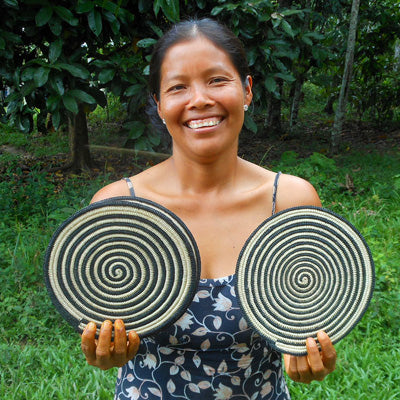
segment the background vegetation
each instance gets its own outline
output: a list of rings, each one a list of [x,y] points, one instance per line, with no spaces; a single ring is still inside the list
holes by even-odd
[[[248,115],[240,150],[244,157],[265,167],[304,177],[315,185],[325,206],[349,219],[362,233],[370,246],[376,265],[376,290],[369,309],[358,326],[338,346],[338,370],[321,383],[315,381],[310,386],[288,382],[294,400],[357,399],[390,400],[400,398],[400,251],[400,157],[399,153],[400,85],[399,7],[395,0],[363,1],[360,8],[353,78],[349,97],[348,122],[343,133],[340,154],[329,155],[329,136],[342,75],[351,0],[309,1],[225,1],[197,0],[89,1],[5,0],[0,6],[0,90],[11,88],[12,93],[0,106],[0,269],[0,398],[5,400],[46,399],[111,399],[117,370],[103,372],[87,365],[80,351],[79,338],[55,311],[45,289],[42,276],[43,256],[52,234],[61,222],[88,203],[94,193],[108,182],[139,171],[157,161],[152,157],[89,152],[87,143],[115,147],[132,146],[137,149],[165,151],[160,136],[150,129],[145,115],[147,66],[152,44],[172,22],[188,16],[214,15],[229,25],[245,43],[255,82],[255,105]],[[63,169],[71,160],[75,169]]]
[[[55,310],[45,289],[42,274],[43,257],[51,236],[59,224],[75,211],[88,204],[92,195],[106,183],[146,166],[143,160],[128,160],[106,164],[88,174],[76,175],[48,168],[52,158],[59,162],[67,146],[56,133],[43,137],[17,132],[3,125],[0,130],[1,145],[12,146],[26,153],[18,154],[3,153],[0,157],[0,210],[2,217],[0,223],[0,353],[0,398],[7,400],[32,399],[112,399],[116,370],[103,372],[87,365],[80,351],[79,338]],[[311,155],[305,157],[298,151],[285,151],[277,158],[252,159],[266,167],[301,176],[309,180],[316,186],[324,205],[348,219],[359,229],[369,243],[376,265],[376,289],[370,307],[358,326],[338,346],[338,370],[321,383],[317,382],[308,386],[288,381],[293,399],[372,399],[380,400],[397,399],[400,395],[400,377],[398,373],[400,365],[400,285],[399,280],[400,184],[398,143],[394,148],[389,140],[384,152],[379,152],[370,145],[361,150],[351,150],[332,158],[311,150]],[[47,154],[43,155],[44,146]]]

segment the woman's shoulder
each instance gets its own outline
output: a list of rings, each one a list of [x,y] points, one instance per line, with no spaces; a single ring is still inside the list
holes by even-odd
[[[123,178],[105,186],[98,191],[92,198],[91,203],[103,200],[110,198],[124,196],[132,196],[127,182],[125,178]],[[160,180],[160,172],[158,172],[161,168],[162,162],[137,174],[133,176],[128,177],[136,193],[137,191],[142,192],[144,188],[150,185],[155,181]]]
[[[130,196],[129,188],[125,180],[121,179],[121,180],[113,182],[105,186],[95,193],[91,201],[91,203],[115,197],[126,196]]]
[[[321,206],[321,201],[315,189],[311,183],[304,179],[296,176],[282,173],[279,178],[277,189],[277,204],[276,211],[281,211],[288,208],[299,206]]]

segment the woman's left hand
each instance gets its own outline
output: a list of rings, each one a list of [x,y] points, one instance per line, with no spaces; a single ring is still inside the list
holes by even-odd
[[[317,336],[321,347],[321,352],[319,349],[316,342],[313,338],[308,338],[306,342],[308,355],[304,356],[295,356],[284,354],[284,359],[285,369],[288,375],[292,380],[304,383],[309,383],[314,380],[322,381],[328,374],[334,371],[336,363],[336,351],[328,335],[324,332],[318,332]]]

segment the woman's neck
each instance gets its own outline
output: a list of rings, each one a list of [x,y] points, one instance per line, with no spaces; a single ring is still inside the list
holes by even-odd
[[[217,194],[223,191],[228,190],[233,188],[237,179],[238,169],[241,161],[237,154],[233,152],[222,157],[219,157],[214,160],[195,160],[186,158],[178,152],[173,154],[169,161],[172,172],[176,174],[178,185],[181,185],[177,189],[188,194]]]

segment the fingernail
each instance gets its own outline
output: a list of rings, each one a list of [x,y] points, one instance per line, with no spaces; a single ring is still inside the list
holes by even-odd
[[[122,321],[118,319],[117,319],[114,324],[115,328],[118,329],[122,328]]]
[[[310,347],[312,347],[316,345],[315,341],[311,338],[307,338],[307,345]]]

